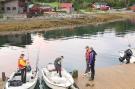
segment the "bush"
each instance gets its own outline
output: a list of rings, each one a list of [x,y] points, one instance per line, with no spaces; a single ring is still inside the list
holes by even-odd
[[[0,14],[0,18],[3,18],[3,14]]]

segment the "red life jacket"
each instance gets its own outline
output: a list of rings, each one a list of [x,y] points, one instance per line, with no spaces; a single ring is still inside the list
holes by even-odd
[[[18,62],[18,65],[19,69],[22,69],[26,67],[26,60],[22,58],[20,58]]]
[[[88,50],[87,49],[85,54],[86,56],[86,61],[89,61],[90,57],[90,51]]]

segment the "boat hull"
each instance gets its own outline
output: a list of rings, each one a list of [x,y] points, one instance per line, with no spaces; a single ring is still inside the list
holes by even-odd
[[[74,82],[73,78],[72,77],[66,70],[62,68],[62,76],[64,77],[59,77],[59,76],[56,71],[50,72],[51,71],[47,71],[49,70],[45,67],[41,69],[42,77],[43,82],[50,88],[55,89],[69,89],[69,87],[73,86]]]
[[[46,81],[45,77],[42,78],[43,80],[49,88],[56,89],[69,89],[65,87],[61,87],[50,84],[48,81]]]
[[[28,82],[25,82],[27,83],[20,85],[22,86],[9,86],[9,82],[12,77],[13,77],[14,73],[12,73],[12,74],[7,82],[6,81],[5,88],[3,89],[34,89],[37,83],[38,79],[38,72],[37,72],[34,79],[32,81]]]

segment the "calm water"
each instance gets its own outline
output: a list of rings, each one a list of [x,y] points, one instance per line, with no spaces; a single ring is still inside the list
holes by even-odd
[[[132,47],[135,47],[135,21],[122,21],[120,22],[115,22],[103,25],[95,26],[90,26],[71,29],[60,30],[54,31],[42,32],[30,33],[17,35],[12,35],[0,36],[0,61],[1,59],[0,66],[0,73],[4,71],[9,77],[9,74],[17,68],[17,62],[18,58],[21,53],[25,53],[27,59],[29,59],[32,65],[32,67],[35,67],[37,58],[39,57],[39,67],[40,67],[44,66],[50,62],[53,62],[55,58],[62,55],[64,56],[63,65],[68,71],[73,71],[71,70],[77,69],[80,71],[84,71],[85,67],[85,57],[84,59],[85,47],[86,45],[93,46],[93,47],[97,53],[98,54],[96,60],[96,68],[107,67],[120,64],[118,60],[119,55],[118,51],[128,48],[128,44],[131,44]]]

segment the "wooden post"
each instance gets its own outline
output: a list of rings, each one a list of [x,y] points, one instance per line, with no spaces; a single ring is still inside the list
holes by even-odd
[[[74,78],[78,78],[78,70],[73,70],[72,77]]]
[[[6,77],[5,72],[2,72],[2,81],[6,81]]]

